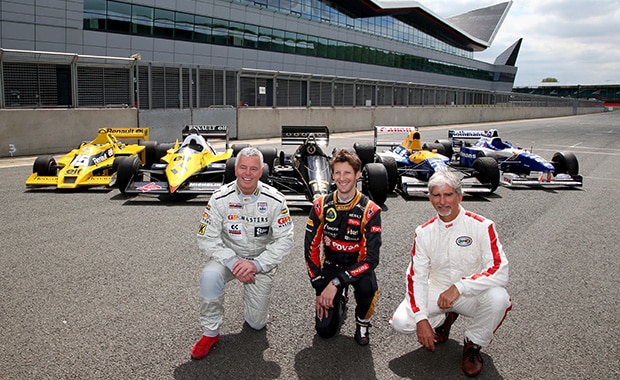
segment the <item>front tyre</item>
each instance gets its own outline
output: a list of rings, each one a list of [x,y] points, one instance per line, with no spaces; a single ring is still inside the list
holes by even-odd
[[[57,176],[57,169],[55,168],[57,164],[53,156],[40,156],[42,157],[37,157],[33,165],[33,173],[37,173],[39,177],[40,176]]]
[[[570,152],[555,152],[552,158],[552,161],[555,169],[554,171],[554,175],[566,173],[572,176],[574,175],[578,175],[579,170],[579,166],[578,161],[574,153]]]
[[[117,171],[116,175],[117,177],[116,184],[122,194],[126,194],[127,187],[132,180],[137,174],[141,165],[140,159],[136,156],[128,157],[126,156],[116,157],[117,165]]]
[[[388,176],[387,171],[384,165],[379,163],[372,163],[365,165],[362,171],[362,192],[368,195],[370,199],[380,206],[384,204],[387,199],[388,191]]]
[[[494,158],[490,157],[479,157],[474,160],[473,167],[475,172],[475,176],[481,184],[491,184],[490,190],[493,192],[497,189],[500,179],[500,174],[499,167],[497,162]]]

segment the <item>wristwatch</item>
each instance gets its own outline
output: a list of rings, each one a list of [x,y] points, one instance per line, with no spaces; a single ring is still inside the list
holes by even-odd
[[[331,281],[332,284],[337,287],[340,285],[340,282],[338,278],[336,277],[337,278],[333,278]]]

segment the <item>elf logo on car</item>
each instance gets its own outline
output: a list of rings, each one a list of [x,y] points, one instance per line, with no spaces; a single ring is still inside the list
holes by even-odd
[[[78,175],[81,171],[83,169],[67,169],[66,172],[67,175]]]
[[[158,190],[162,189],[162,187],[153,182],[152,182],[137,188],[139,190],[144,193],[147,192],[153,191],[154,190]]]
[[[467,236],[461,236],[456,239],[456,244],[461,247],[465,247],[470,246],[473,242],[472,238]]]

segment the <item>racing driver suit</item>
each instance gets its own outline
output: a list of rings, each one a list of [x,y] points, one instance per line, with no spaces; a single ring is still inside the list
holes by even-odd
[[[369,326],[369,321],[374,312],[379,290],[374,267],[378,266],[381,242],[381,209],[366,196],[358,191],[351,201],[339,204],[336,191],[315,200],[306,225],[305,242],[305,260],[311,283],[318,297],[331,280],[338,289],[333,302],[335,307],[329,310],[327,317],[322,319],[315,317],[316,329],[319,336],[326,338],[336,335],[342,321],[341,297],[345,297],[342,301],[346,302],[348,285],[352,285],[355,291],[356,308],[355,312],[357,324]],[[321,256],[321,245],[324,249]]]
[[[293,242],[293,223],[284,196],[271,186],[260,182],[252,195],[243,195],[234,181],[223,186],[212,195],[202,214],[197,235],[199,249],[207,256],[208,260],[202,272],[200,280],[200,320],[203,330],[203,335],[213,337],[219,334],[224,312],[224,291],[226,283],[235,278],[232,271],[235,262],[242,259],[253,261],[257,268],[254,283],[244,283],[243,291],[245,320],[253,329],[260,330],[267,324],[272,283],[277,267],[292,250]]]
[[[396,331],[407,334],[415,334],[417,322],[427,319],[434,329],[443,323],[447,312],[454,312],[471,318],[471,322],[465,331],[465,336],[470,340],[484,347],[491,342],[495,330],[500,326],[511,307],[511,300],[505,288],[509,277],[509,266],[493,222],[481,216],[465,210],[459,204],[459,215],[449,223],[444,222],[437,216],[416,228],[411,255],[411,260],[406,273],[406,296],[395,312],[391,322]],[[440,294],[452,286],[456,286],[460,294],[450,309],[440,309],[437,303]]]

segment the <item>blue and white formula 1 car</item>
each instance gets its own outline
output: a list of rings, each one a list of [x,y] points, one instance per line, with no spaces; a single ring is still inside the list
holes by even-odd
[[[414,126],[374,126],[374,143],[354,143],[354,149],[364,164],[370,162],[380,162],[385,166],[388,176],[388,190],[391,192],[395,190],[403,195],[413,195],[427,192],[428,179],[438,170],[446,170],[458,172],[461,180],[464,193],[493,193],[499,185],[499,170],[496,162],[492,158],[484,157],[473,161],[471,166],[466,168],[453,164],[450,159],[452,150],[449,143],[422,143],[420,131]],[[379,135],[407,133],[405,137],[395,141],[387,141],[379,139]],[[390,147],[385,150],[379,150],[380,147]]]
[[[579,173],[579,165],[575,154],[571,152],[555,152],[550,161],[532,152],[512,144],[500,138],[497,130],[492,130],[487,131],[473,130],[448,130],[448,136],[449,142],[439,141],[443,144],[452,148],[453,160],[459,165],[465,167],[472,167],[474,161],[480,157],[492,157],[497,161],[500,169],[500,183],[508,187],[515,186],[583,186],[583,180]],[[472,143],[465,141],[475,139],[476,141]]]

